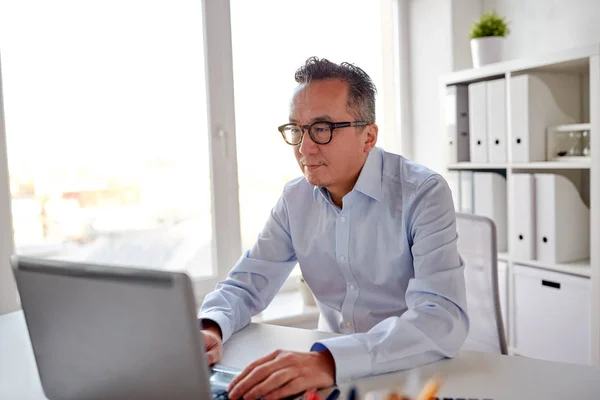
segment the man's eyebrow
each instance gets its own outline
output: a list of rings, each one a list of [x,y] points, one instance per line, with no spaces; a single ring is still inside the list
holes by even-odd
[[[312,120],[315,122],[322,121],[332,122],[333,120],[333,118],[331,116],[327,115],[321,115],[316,117]]]
[[[333,118],[331,116],[327,115],[321,115],[312,119],[312,122],[320,122],[324,121],[329,122],[333,122]],[[289,117],[289,122],[292,123],[297,123],[299,122],[295,119],[291,117]]]

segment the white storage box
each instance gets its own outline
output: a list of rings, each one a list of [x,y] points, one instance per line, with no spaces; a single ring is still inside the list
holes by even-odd
[[[514,275],[514,316],[512,320],[514,328],[514,340],[513,347],[516,353],[523,356],[548,360],[584,364],[591,364],[591,306],[590,279],[523,266],[515,265],[513,269]]]

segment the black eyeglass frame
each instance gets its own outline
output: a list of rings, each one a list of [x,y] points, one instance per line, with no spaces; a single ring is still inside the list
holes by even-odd
[[[302,143],[304,136],[304,131],[307,131],[312,141],[318,144],[324,145],[330,143],[332,139],[334,130],[337,129],[349,127],[362,127],[370,125],[371,123],[363,121],[345,122],[316,121],[309,125],[299,125],[295,123],[289,123],[279,126],[278,129],[282,136],[285,142],[290,145],[295,146],[299,145]],[[329,127],[329,139],[324,142],[317,141],[312,131],[312,127],[318,124],[327,124]],[[285,128],[290,126],[294,126],[299,128],[303,131],[299,141],[297,143],[293,143],[287,140],[284,132]]]

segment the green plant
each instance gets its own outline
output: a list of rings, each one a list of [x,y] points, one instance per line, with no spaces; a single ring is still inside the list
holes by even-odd
[[[504,17],[499,16],[495,10],[482,14],[479,20],[472,25],[470,37],[471,39],[483,37],[496,36],[507,36],[510,32],[508,25]]]

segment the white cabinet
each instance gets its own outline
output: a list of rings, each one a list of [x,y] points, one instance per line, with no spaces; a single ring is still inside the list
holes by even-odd
[[[513,346],[517,353],[524,356],[549,360],[586,364],[591,364],[591,310],[590,279],[525,266],[515,265],[514,270],[514,330],[515,334]]]

